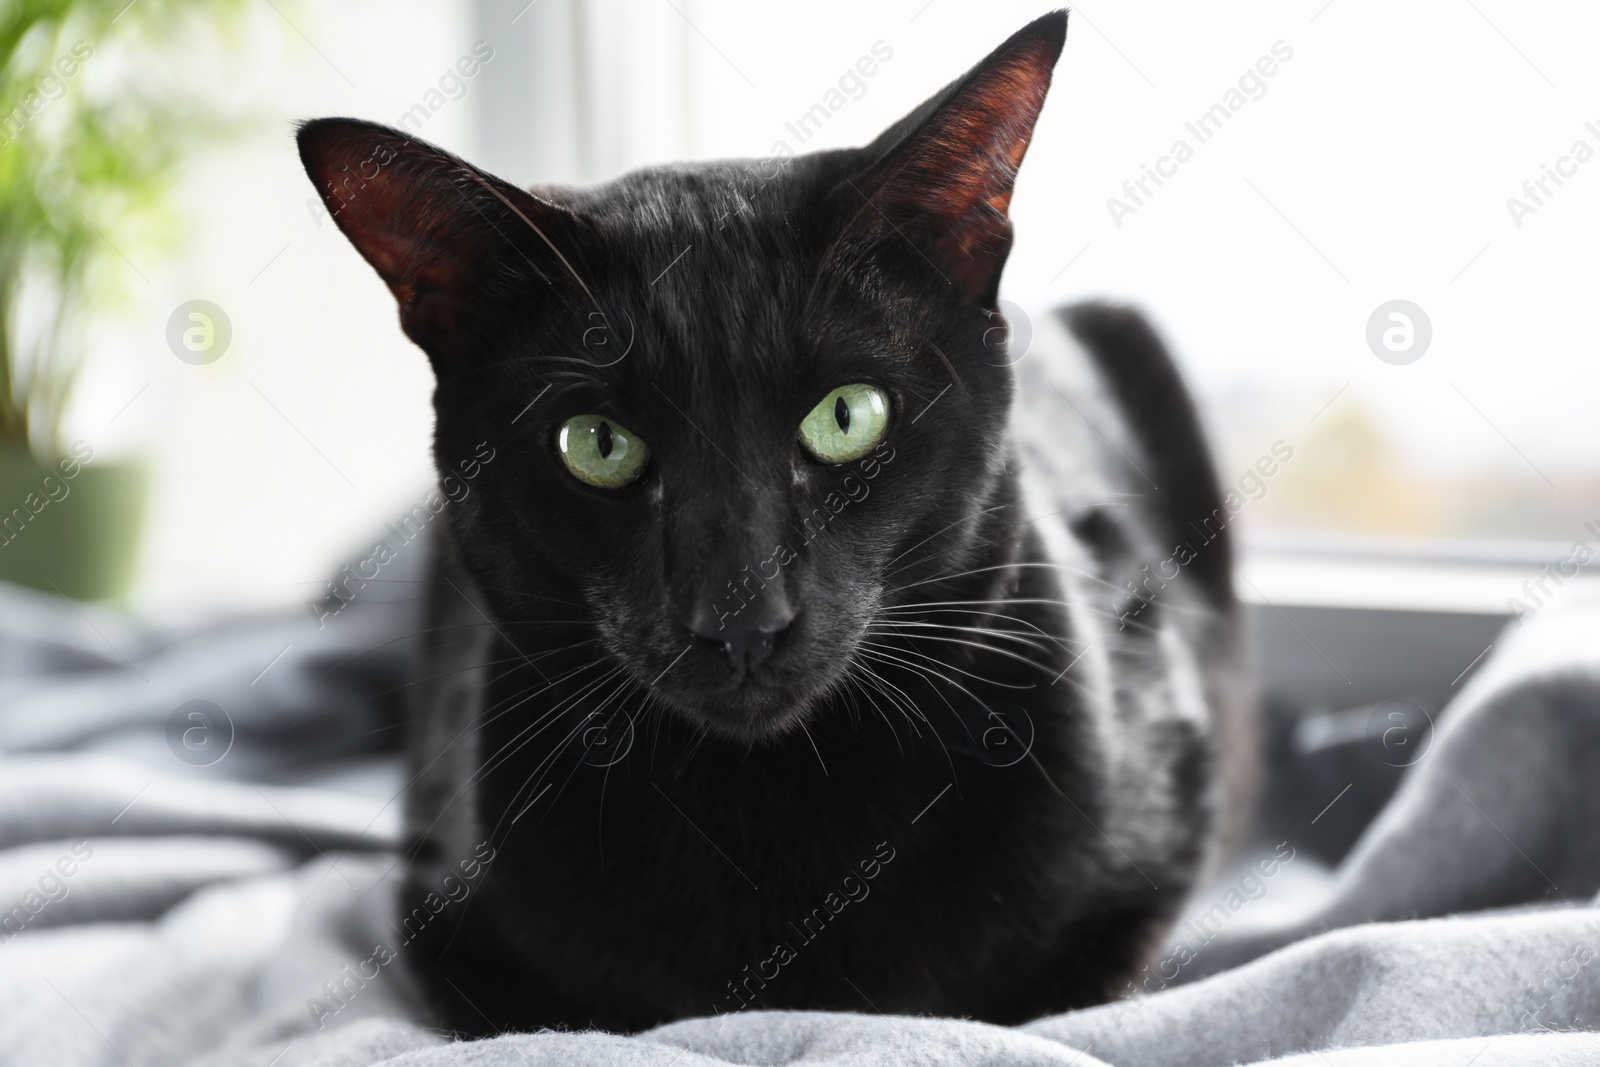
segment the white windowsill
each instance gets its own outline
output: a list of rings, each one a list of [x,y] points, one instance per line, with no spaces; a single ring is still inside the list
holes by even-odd
[[[1541,593],[1537,584],[1545,567],[1555,576],[1559,562],[1570,557],[1574,545],[1518,542],[1417,542],[1319,538],[1258,537],[1246,540],[1241,547],[1236,590],[1242,602],[1261,605],[1511,615],[1510,597],[1532,607],[1540,606],[1524,585],[1530,582],[1547,607],[1600,598],[1600,559],[1581,569],[1576,577],[1546,578]]]

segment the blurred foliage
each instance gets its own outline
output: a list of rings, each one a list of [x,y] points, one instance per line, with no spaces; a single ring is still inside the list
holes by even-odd
[[[1336,533],[1424,537],[1439,533],[1439,488],[1437,478],[1413,470],[1405,463],[1403,450],[1388,436],[1379,418],[1353,398],[1323,415],[1297,449],[1264,503],[1263,515],[1289,526]]]
[[[1600,523],[1600,478],[1591,469],[1553,469],[1559,492],[1508,447],[1498,461],[1478,461],[1455,467],[1421,464],[1387,428],[1382,414],[1350,395],[1321,417],[1303,437],[1294,441],[1294,455],[1268,483],[1267,493],[1240,513],[1243,528],[1251,532],[1417,539],[1456,538],[1566,542],[1586,535],[1585,523]],[[1240,416],[1227,421],[1250,424],[1246,430],[1224,438],[1222,472],[1246,469],[1265,451],[1261,444],[1284,425],[1283,409],[1314,408],[1318,394],[1309,392],[1294,403],[1260,398],[1254,406],[1239,405]]]
[[[0,449],[29,449],[46,456],[58,450],[62,417],[82,361],[86,312],[126,297],[140,277],[137,254],[160,245],[169,195],[186,152],[222,126],[197,100],[202,94],[171,85],[172,62],[161,55],[199,19],[208,27],[222,27],[245,8],[238,0],[0,0],[0,202]]]

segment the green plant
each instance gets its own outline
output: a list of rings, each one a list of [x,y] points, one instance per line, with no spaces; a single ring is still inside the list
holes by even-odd
[[[61,422],[82,361],[86,313],[124,297],[141,277],[136,252],[160,243],[168,197],[185,151],[218,124],[200,109],[131,77],[105,78],[120,70],[151,69],[147,62],[132,65],[101,57],[102,70],[94,66],[102,51],[159,49],[197,15],[214,24],[243,5],[222,0],[0,0],[0,209],[0,447],[48,456],[59,451]]]

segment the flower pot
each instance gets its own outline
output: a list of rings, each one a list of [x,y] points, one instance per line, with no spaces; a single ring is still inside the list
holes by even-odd
[[[146,495],[146,471],[133,464],[89,464],[83,461],[91,452],[79,445],[76,454],[48,462],[17,451],[0,451],[0,579],[77,599],[98,600],[118,597],[126,592],[132,579]]]

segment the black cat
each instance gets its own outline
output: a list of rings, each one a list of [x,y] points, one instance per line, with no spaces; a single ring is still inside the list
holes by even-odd
[[[1011,240],[1008,200],[1065,38],[1065,12],[1034,22],[867,147],[790,158],[649,168],[592,188],[516,188],[393,129],[351,120],[310,121],[299,131],[301,158],[340,227],[396,295],[403,331],[427,352],[437,375],[435,456],[441,477],[471,463],[475,489],[446,511],[410,730],[409,861],[397,924],[442,1025],[466,1033],[557,1026],[636,1030],[682,1017],[766,1007],[926,1013],[1012,1022],[1113,997],[1145,961],[1235,813],[1249,745],[1225,517],[1195,413],[1158,339],[1133,312],[1085,305],[1035,324],[1033,346],[1014,368],[995,299]]]

